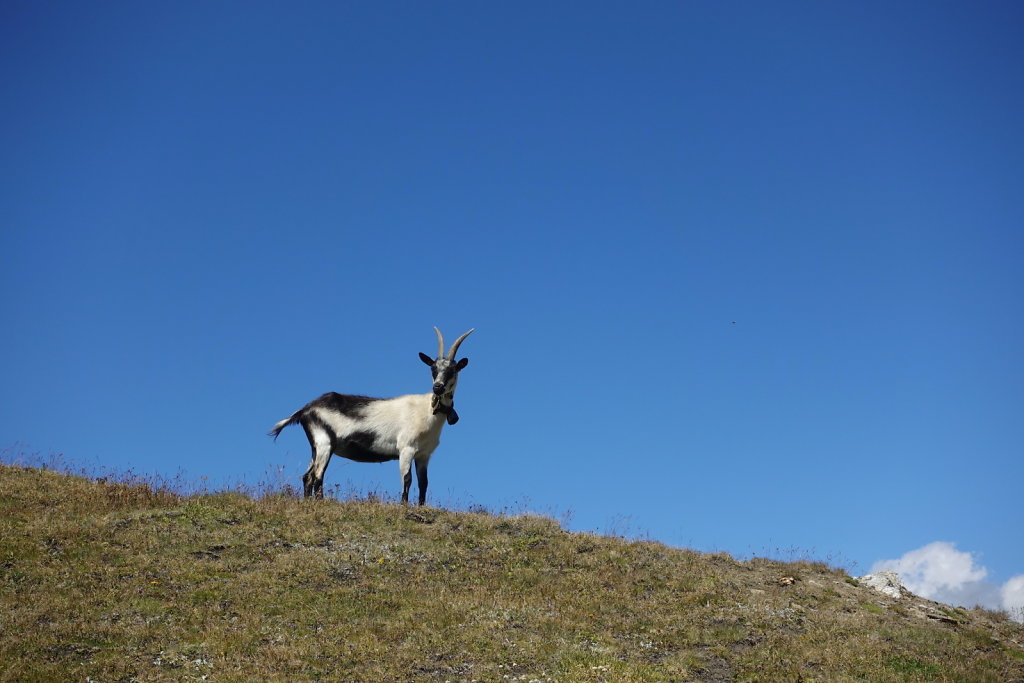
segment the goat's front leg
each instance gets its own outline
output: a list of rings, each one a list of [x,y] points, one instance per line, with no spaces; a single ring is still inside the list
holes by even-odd
[[[428,458],[416,459],[416,470],[419,493],[419,498],[418,502],[420,506],[425,505],[426,495],[428,483]]]
[[[402,503],[408,503],[408,498],[412,480],[411,466],[415,453],[415,449],[409,448],[403,448],[400,452],[399,460],[400,472],[403,484],[402,497]]]

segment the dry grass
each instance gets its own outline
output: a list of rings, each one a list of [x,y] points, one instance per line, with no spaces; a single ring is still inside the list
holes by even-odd
[[[858,585],[843,572],[812,562],[737,561],[726,555],[707,555],[651,543],[564,532],[549,518],[410,508],[367,500],[306,502],[287,495],[247,496],[235,493],[182,496],[142,484],[91,480],[38,469],[0,466],[0,680],[427,681],[733,681],[1024,681],[1024,627],[992,612],[946,608],[918,599],[893,600]]]

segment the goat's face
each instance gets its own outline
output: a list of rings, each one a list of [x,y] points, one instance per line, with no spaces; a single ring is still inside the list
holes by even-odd
[[[468,358],[464,358],[456,362],[445,358],[433,359],[421,352],[419,356],[424,363],[430,366],[433,380],[432,390],[435,395],[440,396],[452,393],[457,385],[458,373],[468,365]]]
[[[433,379],[433,392],[436,397],[446,396],[450,399],[457,383],[458,374],[468,363],[467,357],[455,362],[455,355],[463,340],[472,333],[473,329],[460,336],[452,345],[446,355],[443,337],[440,331],[435,326],[438,342],[438,351],[436,359],[421,352],[419,356],[424,363],[430,366]]]

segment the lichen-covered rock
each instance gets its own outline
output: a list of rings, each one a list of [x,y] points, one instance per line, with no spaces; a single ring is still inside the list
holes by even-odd
[[[882,571],[874,574],[870,574],[857,578],[858,582],[868,586],[890,597],[898,598],[909,592],[903,586],[897,573],[892,571]]]

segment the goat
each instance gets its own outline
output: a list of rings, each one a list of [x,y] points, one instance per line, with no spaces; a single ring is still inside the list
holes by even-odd
[[[430,457],[440,442],[440,434],[445,422],[454,425],[459,418],[454,408],[453,399],[459,372],[468,365],[468,357],[455,362],[455,355],[460,345],[475,329],[469,330],[455,341],[445,356],[443,334],[435,326],[438,342],[438,354],[436,360],[423,353],[419,354],[420,359],[431,368],[433,383],[431,392],[387,398],[374,398],[356,395],[345,395],[332,392],[322,395],[274,426],[268,434],[275,439],[285,427],[294,424],[302,425],[312,449],[312,459],[303,477],[304,497],[323,498],[323,477],[332,454],[358,462],[378,463],[397,460],[403,484],[402,502],[407,504],[411,481],[411,465],[415,461],[419,493],[419,505],[425,504],[428,481],[427,470]]]

